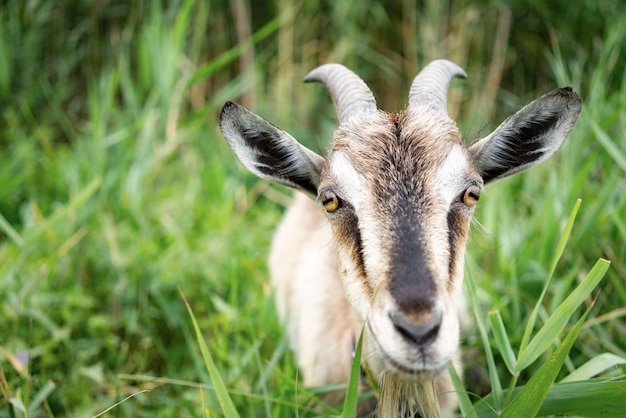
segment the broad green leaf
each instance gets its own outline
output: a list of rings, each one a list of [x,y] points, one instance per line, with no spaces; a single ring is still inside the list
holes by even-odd
[[[564,415],[568,416],[595,417],[623,417],[626,409],[626,375],[618,378],[601,378],[582,381],[554,384],[538,410],[537,416]],[[482,418],[498,417],[493,405],[493,397],[490,395],[475,405],[477,415]],[[526,386],[514,389],[514,395],[519,394]]]
[[[205,364],[214,387],[215,393],[225,418],[239,418],[239,415],[235,409],[234,405],[222,378],[215,364],[209,351],[195,317],[187,300],[181,290],[179,289],[182,298],[186,306],[192,321],[195,332]]]
[[[520,344],[517,371],[524,369],[520,365],[522,353],[524,352],[532,334],[543,300],[545,297],[558,262],[563,252],[571,233],[576,216],[581,204],[581,199],[577,199],[568,219],[568,221],[557,246],[556,252],[551,265],[549,273],[541,293],[529,318]]]
[[[530,379],[527,384],[506,408],[501,415],[501,418],[514,417],[535,417],[537,414],[552,385],[575,341],[587,315],[586,313],[575,325],[558,348]]]
[[[564,328],[571,317],[578,308],[597,286],[600,281],[604,276],[610,264],[609,260],[599,259],[592,269],[588,274],[576,288],[563,302],[550,317],[528,345],[525,350],[520,351],[518,358],[517,371],[523,370],[533,362],[553,344],[555,340]]]
[[[515,367],[517,362],[516,358],[507,335],[508,335],[506,329],[499,311],[497,310],[489,312],[489,318],[496,345],[510,373],[514,374]]]
[[[551,389],[550,394],[541,407],[538,415],[545,416],[549,415],[590,417],[623,417],[626,410],[626,375],[619,378],[596,379],[578,382],[570,382],[556,385]]]
[[[603,353],[591,359],[579,367],[562,380],[561,383],[585,380],[595,376],[611,368],[621,364],[626,364],[626,359],[611,353]]]

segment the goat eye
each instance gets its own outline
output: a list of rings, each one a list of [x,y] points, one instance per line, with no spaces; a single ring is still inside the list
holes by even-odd
[[[321,202],[324,208],[327,213],[331,213],[335,211],[339,208],[339,200],[337,196],[331,192],[326,192],[322,194],[321,193],[320,198]]]
[[[472,206],[476,205],[480,197],[480,188],[477,186],[471,186],[464,192],[463,199],[463,203],[467,205],[468,206]]]

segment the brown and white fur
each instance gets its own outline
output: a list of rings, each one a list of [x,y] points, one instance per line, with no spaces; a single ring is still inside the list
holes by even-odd
[[[482,188],[490,182],[520,172],[550,157],[562,144],[577,118],[581,107],[580,97],[569,88],[556,89],[532,102],[504,121],[492,134],[466,148],[457,127],[446,111],[446,96],[451,79],[466,76],[463,70],[447,60],[431,62],[413,81],[406,110],[396,115],[378,110],[372,92],[356,74],[339,64],[326,64],[312,71],[304,80],[323,82],[330,92],[340,121],[329,153],[325,158],[303,147],[293,137],[238,104],[227,102],[221,113],[219,126],[240,161],[255,175],[300,191],[275,235],[270,257],[270,270],[276,293],[277,307],[303,375],[305,385],[314,386],[348,382],[355,339],[364,328],[362,363],[381,384],[377,415],[394,416],[400,411],[421,411],[423,416],[452,415],[458,402],[446,367],[451,363],[459,370],[459,310],[463,303],[461,294],[465,246],[471,219]],[[434,388],[441,408],[429,406],[428,387]]]

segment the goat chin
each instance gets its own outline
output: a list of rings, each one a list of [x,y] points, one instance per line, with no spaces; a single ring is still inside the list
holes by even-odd
[[[389,373],[385,373],[381,376],[380,383],[380,394],[377,415],[380,418],[405,417],[410,417],[415,416],[418,412],[422,418],[437,418],[441,416],[435,380],[427,380],[419,382],[408,381],[400,379]]]
[[[419,381],[409,380],[391,373],[382,373],[378,381],[379,393],[375,416],[379,418],[396,417],[418,417],[428,418],[451,417],[458,406],[458,402],[449,373],[444,371],[433,379],[426,379]],[[461,364],[456,357],[453,361],[454,368],[459,372]]]

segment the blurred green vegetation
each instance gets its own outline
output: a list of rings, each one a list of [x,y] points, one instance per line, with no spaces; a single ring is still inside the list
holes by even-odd
[[[428,60],[445,56],[467,69],[469,79],[454,82],[449,105],[468,141],[485,134],[516,109],[539,94],[561,85],[571,85],[583,96],[584,112],[561,153],[543,167],[490,187],[478,210],[467,266],[480,290],[476,297],[484,310],[499,309],[513,345],[521,341],[524,321],[540,293],[570,210],[579,196],[584,202],[539,317],[543,322],[601,257],[611,260],[611,269],[587,305],[592,310],[566,363],[563,375],[606,351],[626,358],[626,137],[626,53],[621,50],[626,38],[626,12],[618,1],[474,1],[322,2],[258,1],[7,1],[0,10],[0,400],[0,416],[92,416],[136,393],[106,416],[215,416],[220,410],[200,355],[187,312],[176,288],[186,295],[238,410],[245,416],[289,416],[295,410],[305,417],[319,403],[314,392],[298,386],[298,375],[274,310],[264,262],[271,236],[288,196],[247,174],[237,163],[217,130],[217,113],[226,99],[242,102],[318,151],[325,149],[337,120],[324,89],[301,85],[302,76],[320,63],[335,61],[350,66],[371,85],[382,109],[402,109],[411,79]],[[468,390],[481,398],[490,391],[479,334],[471,327],[464,335]],[[538,363],[518,379],[523,384],[542,365]]]

